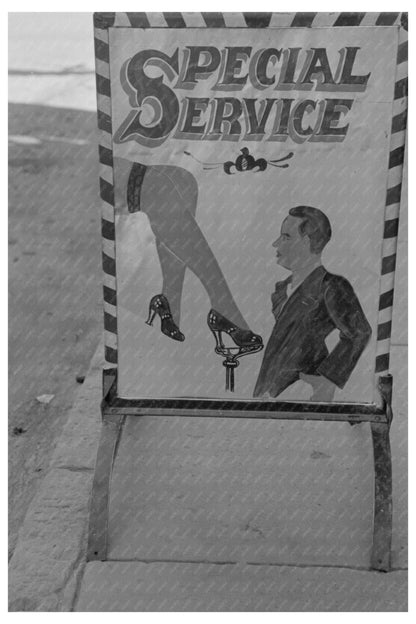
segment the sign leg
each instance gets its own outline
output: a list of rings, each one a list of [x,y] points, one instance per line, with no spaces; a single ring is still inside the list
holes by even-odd
[[[113,416],[103,415],[102,427],[96,462],[91,498],[87,554],[87,561],[98,560],[104,561],[107,557],[108,527],[109,502],[110,484],[112,471],[117,445],[120,435],[125,417],[117,415]]]
[[[389,425],[372,423],[371,427],[373,443],[375,482],[374,497],[375,495],[374,506],[373,543],[371,559],[371,568],[380,571],[388,572],[391,567],[392,518],[392,474],[391,455],[389,433]]]

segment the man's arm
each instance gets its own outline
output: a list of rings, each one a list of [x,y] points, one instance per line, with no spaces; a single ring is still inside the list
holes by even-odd
[[[317,372],[331,381],[341,388],[345,385],[355,367],[358,360],[369,341],[371,336],[371,329],[353,289],[349,282],[345,278],[338,276],[331,276],[325,286],[324,299],[328,313],[340,333],[339,340],[335,347],[317,368]]]

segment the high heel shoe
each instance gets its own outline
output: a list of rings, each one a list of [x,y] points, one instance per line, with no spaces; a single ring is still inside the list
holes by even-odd
[[[152,298],[149,304],[149,315],[146,324],[152,326],[156,313],[160,316],[161,322],[161,330],[163,334],[173,339],[181,342],[185,340],[185,336],[180,331],[173,319],[167,298],[162,293],[153,297]]]
[[[257,348],[263,346],[263,342],[261,336],[255,334],[249,330],[242,329],[235,325],[222,315],[212,308],[208,315],[207,321],[210,329],[213,333],[216,341],[216,350],[224,351],[225,347],[222,338],[222,332],[228,333],[236,345],[243,348]]]

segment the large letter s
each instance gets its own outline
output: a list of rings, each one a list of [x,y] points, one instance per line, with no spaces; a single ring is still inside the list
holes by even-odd
[[[135,54],[123,67],[121,73],[121,84],[129,96],[130,105],[137,110],[132,110],[113,137],[116,142],[123,142],[128,140],[135,139],[141,144],[147,147],[156,147],[162,144],[167,138],[177,122],[179,113],[179,104],[174,92],[169,87],[163,83],[163,76],[151,78],[145,74],[145,68],[151,66],[158,67],[165,73],[169,80],[173,80],[178,73],[178,50],[171,56],[156,50],[146,50]],[[143,108],[146,104],[153,109],[153,116],[150,122],[142,124]]]

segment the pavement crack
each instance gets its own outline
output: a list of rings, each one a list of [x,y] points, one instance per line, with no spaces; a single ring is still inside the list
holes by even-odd
[[[104,563],[156,563],[202,564],[213,565],[244,565],[270,567],[283,567],[303,569],[321,568],[322,569],[344,569],[353,571],[368,572],[375,572],[377,571],[365,566],[358,566],[334,564],[313,564],[266,562],[240,561],[223,560],[193,559],[161,558],[108,558]],[[389,573],[409,570],[405,567],[398,567],[390,569]]]
[[[61,470],[67,470],[73,472],[92,472],[94,469],[90,467],[77,466],[73,466],[59,465],[60,466],[55,466],[56,469]]]
[[[111,562],[124,563],[122,562],[130,563],[134,562],[141,563],[173,563],[196,564],[223,565],[237,565],[241,563],[241,562],[225,560],[223,561],[213,561],[205,559],[198,560],[194,559],[189,560],[185,559],[154,558],[125,558],[109,559],[108,557],[107,562]]]
[[[247,561],[245,565],[259,566],[282,567],[305,568],[320,568],[339,569],[343,569],[357,571],[371,572],[375,572],[375,570],[367,566],[359,566],[336,564],[300,564],[296,563],[254,562]],[[389,572],[403,571],[407,571],[409,568],[392,568]]]

